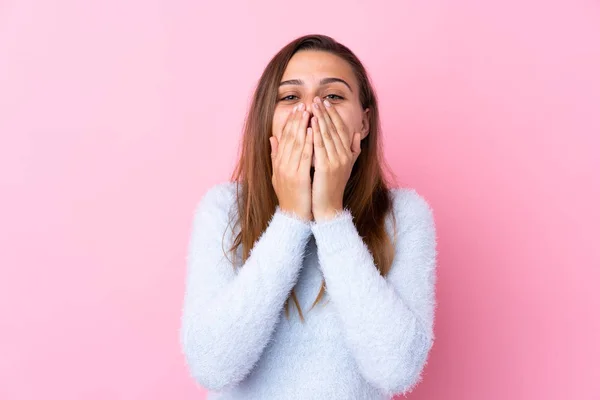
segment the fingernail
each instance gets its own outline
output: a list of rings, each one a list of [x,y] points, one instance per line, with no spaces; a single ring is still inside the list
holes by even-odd
[[[316,103],[321,102],[321,101],[320,97],[316,96],[314,99],[315,104]]]
[[[314,105],[315,109],[319,109],[319,106],[315,101]]]
[[[293,112],[296,112],[298,108],[297,104],[295,107],[294,105]]]
[[[300,103],[298,107],[299,110],[304,110],[304,105],[305,107],[304,103]]]
[[[331,103],[327,100],[324,101],[325,106],[329,108],[330,106],[331,108]]]
[[[304,117],[308,116],[308,112],[306,111],[304,111],[302,116]]]

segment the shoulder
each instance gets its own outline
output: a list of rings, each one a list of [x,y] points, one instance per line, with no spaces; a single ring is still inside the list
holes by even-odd
[[[235,198],[236,190],[236,182],[226,181],[211,185],[204,193],[199,201],[198,205],[222,205],[223,203],[230,202]]]
[[[401,227],[407,228],[414,227],[428,227],[433,228],[434,224],[434,213],[432,207],[425,197],[412,188],[391,188],[390,191],[394,215],[402,230],[405,230]]]
[[[214,184],[208,188],[197,202],[195,208],[194,213],[197,217],[201,214],[208,215],[215,218],[227,217],[235,203],[237,186],[236,182],[227,181]]]

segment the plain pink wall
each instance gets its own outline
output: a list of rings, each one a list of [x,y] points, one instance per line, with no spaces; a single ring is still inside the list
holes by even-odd
[[[186,251],[193,207],[209,186],[228,178],[236,156],[240,130],[253,85],[271,56],[290,39],[313,31],[331,35],[351,47],[368,67],[380,97],[387,159],[403,182],[421,192],[434,206],[439,236],[437,339],[422,382],[409,399],[481,400],[508,399],[600,399],[600,296],[597,288],[600,275],[600,211],[600,4],[596,1],[390,1],[256,2],[146,1],[6,1],[0,2],[0,241],[0,400],[41,399],[199,399],[203,396],[186,371],[178,340]]]

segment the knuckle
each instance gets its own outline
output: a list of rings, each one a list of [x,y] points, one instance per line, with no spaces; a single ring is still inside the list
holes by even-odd
[[[303,176],[299,178],[299,183],[303,184],[312,182],[310,180],[310,176],[308,175],[305,176]]]
[[[289,183],[295,186],[297,183],[298,179],[295,173],[290,173],[287,179]]]

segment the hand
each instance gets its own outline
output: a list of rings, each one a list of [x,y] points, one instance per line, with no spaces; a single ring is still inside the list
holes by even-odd
[[[304,104],[300,103],[288,116],[279,141],[275,136],[270,136],[271,152],[273,170],[272,183],[278,199],[280,208],[286,212],[295,214],[302,219],[309,221],[313,220],[312,208],[312,201],[310,169],[313,155],[313,135],[309,128],[307,131],[309,115],[304,109]]]
[[[335,216],[337,212],[343,210],[343,199],[344,191],[352,170],[353,166],[361,151],[360,146],[360,133],[355,133],[350,140],[348,131],[340,116],[331,103],[326,100],[324,104],[318,96],[312,106],[315,116],[310,122],[314,133],[315,170],[312,188],[312,210],[315,221],[329,219]]]

